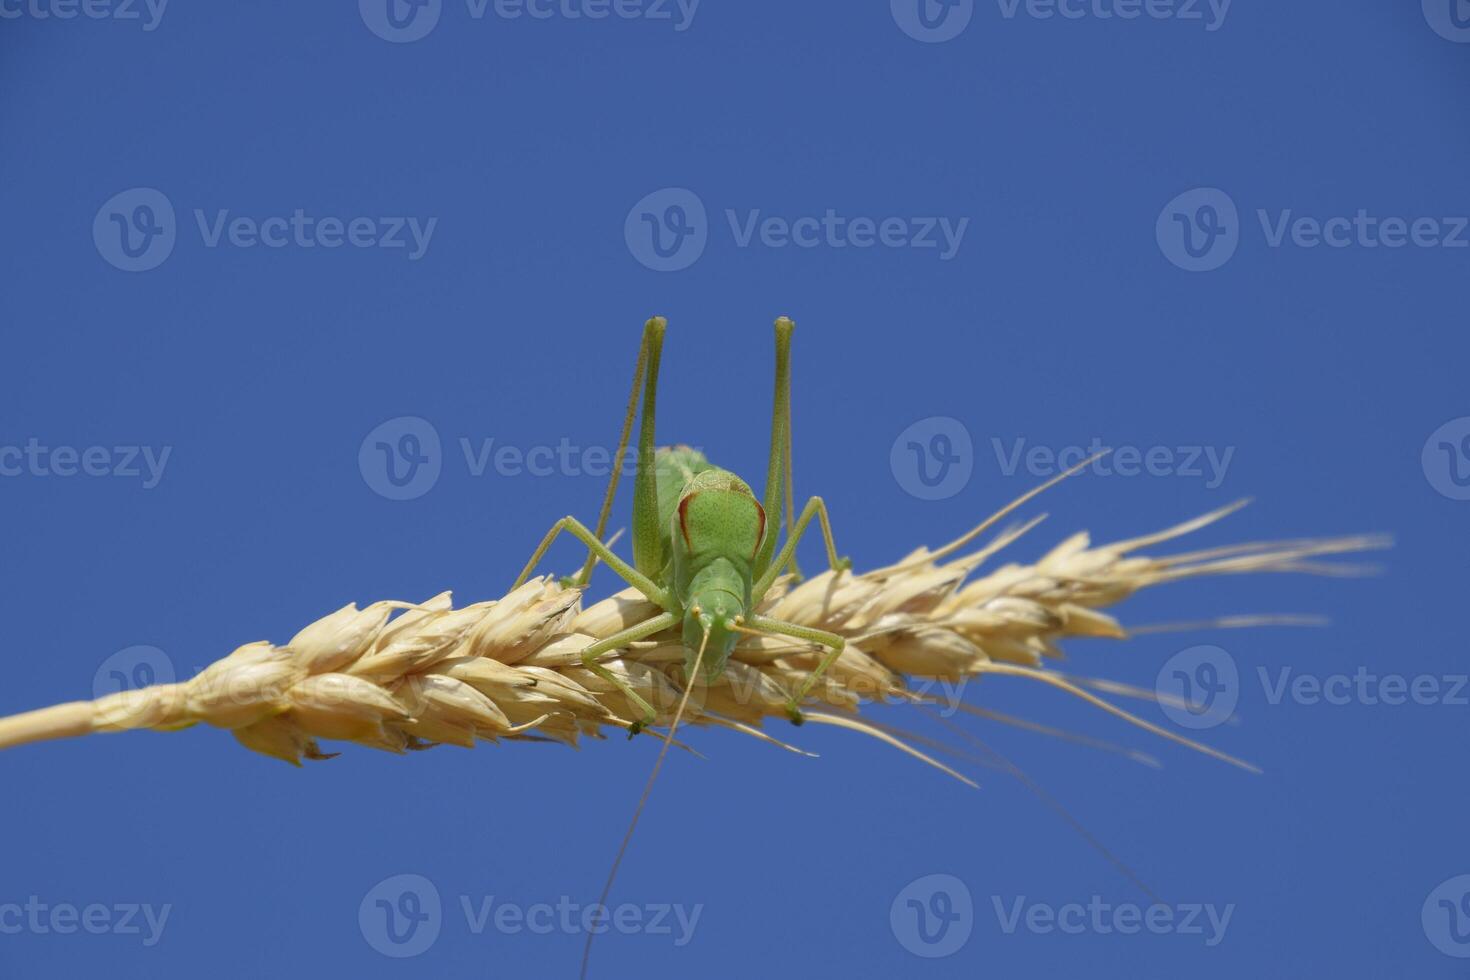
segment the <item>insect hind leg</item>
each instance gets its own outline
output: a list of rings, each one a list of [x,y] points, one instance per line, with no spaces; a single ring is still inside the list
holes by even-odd
[[[666,324],[663,318],[655,317],[646,322],[635,366],[635,370],[616,453],[612,461],[612,468],[594,533],[598,540],[603,539],[621,477],[625,453],[630,439],[633,423],[638,414],[639,398],[650,356],[650,350],[659,344]],[[597,560],[596,554],[589,552],[588,558],[571,583],[575,587],[586,587]]]

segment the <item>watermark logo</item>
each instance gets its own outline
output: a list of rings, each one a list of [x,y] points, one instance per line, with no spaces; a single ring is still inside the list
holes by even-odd
[[[458,902],[446,907],[435,884],[420,874],[401,874],[384,879],[367,892],[359,906],[359,927],[366,942],[377,952],[396,959],[419,956],[433,946],[446,926],[457,928],[457,918],[447,910],[457,905],[467,932],[475,937],[491,932],[504,935],[599,934],[610,932],[668,937],[676,948],[691,942],[704,908],[703,904],[657,903],[608,905],[579,903],[564,894],[555,902],[524,903],[493,894],[458,894]]]
[[[1470,704],[1470,674],[1417,674],[1379,673],[1362,664],[1352,671],[1327,674],[1303,673],[1288,665],[1275,667],[1256,666],[1255,676],[1266,705],[1276,707],[1286,703],[1302,706],[1388,706],[1443,706],[1464,707]],[[1231,719],[1244,686],[1233,657],[1217,646],[1201,645],[1178,652],[1165,663],[1157,675],[1155,689],[1161,708],[1176,724],[1193,729],[1213,728]]]
[[[395,43],[406,43],[416,41],[428,35],[438,23],[442,10],[442,0],[359,0],[359,12],[364,23],[371,32],[384,40]]]
[[[939,958],[951,955],[961,949],[970,937],[974,922],[973,904],[970,891],[963,881],[952,875],[938,873],[925,876],[908,883],[895,897],[890,907],[890,927],[896,939],[909,952],[922,958]]]
[[[1352,212],[1319,216],[1299,214],[1292,208],[1253,209],[1264,244],[1268,249],[1393,250],[1409,247],[1420,249],[1470,249],[1470,215],[1382,215],[1361,207]],[[1236,205],[1228,195],[1216,188],[1199,188],[1177,196],[1161,212],[1156,223],[1156,235],[1161,251],[1173,264],[1188,271],[1201,272],[1217,269],[1232,258],[1245,232]]]
[[[899,28],[912,39],[927,43],[939,43],[953,39],[963,32],[971,20],[974,10],[974,0],[890,0],[891,13]]]
[[[1178,725],[1192,729],[1214,728],[1232,718],[1240,693],[1239,673],[1234,658],[1222,648],[1210,645],[1197,645],[1175,653],[1159,670],[1155,687],[1159,702],[1166,715]]]
[[[434,884],[426,877],[416,874],[401,874],[383,880],[370,889],[360,903],[358,916],[361,933],[371,948],[384,955],[395,958],[405,958],[417,956],[425,952],[437,941],[442,925],[442,912],[440,895]]]
[[[1455,500],[1470,500],[1470,417],[1461,417],[1446,422],[1434,431],[1426,441],[1421,453],[1422,469],[1431,487],[1443,496]]]
[[[134,645],[118,651],[105,659],[93,676],[93,700],[118,693],[137,691],[154,685],[175,683],[176,673],[172,660],[158,647],[147,645]]]
[[[936,501],[949,498],[960,492],[968,483],[973,472],[975,456],[971,434],[960,420],[945,416],[932,416],[915,422],[898,434],[890,449],[890,468],[898,484],[911,495],[922,500]]]
[[[318,216],[298,207],[289,213],[259,217],[232,214],[229,208],[191,209],[194,225],[205,248],[332,249],[348,246],[356,248],[402,249],[410,262],[425,256],[437,225],[438,217],[396,216]],[[93,221],[93,241],[100,255],[111,265],[128,272],[148,271],[162,264],[173,251],[181,232],[169,197],[154,188],[135,188],[118,193],[102,205]]]
[[[153,698],[145,689],[158,685],[175,683],[176,671],[171,659],[162,649],[148,645],[136,645],[119,650],[104,660],[95,673],[93,681],[93,701],[111,697],[113,702],[108,713],[110,722],[124,728],[147,727],[153,720]]]
[[[1421,920],[1424,932],[1430,943],[1443,954],[1457,958],[1470,958],[1470,874],[1454,876],[1440,884],[1427,897],[1421,909]]]
[[[700,258],[707,244],[709,228],[705,207],[697,194],[685,188],[671,187],[651,192],[634,205],[625,219],[624,236],[629,252],[644,266],[655,271],[667,272],[684,270]]]
[[[459,453],[445,450],[437,428],[430,421],[416,416],[401,416],[381,423],[365,436],[358,449],[359,470],[370,489],[390,499],[403,500],[418,498],[432,490],[446,468],[462,457],[465,473],[472,478],[525,478],[545,479],[554,477],[607,479],[615,470],[625,477],[637,473],[637,446],[624,447],[621,454],[606,445],[583,445],[563,435],[555,444],[518,445],[490,436],[459,436],[454,441]],[[0,463],[4,451],[0,446]]]
[[[949,261],[957,255],[970,222],[968,217],[890,215],[881,217],[843,214],[830,207],[818,213],[789,216],[767,214],[758,208],[724,208],[722,214],[735,248],[866,250],[871,248],[933,250],[940,261]],[[642,264],[657,271],[677,271],[692,265],[702,254],[713,231],[704,203],[695,193],[685,188],[666,188],[643,197],[625,217],[624,238],[630,253]]]
[[[437,484],[442,468],[442,450],[438,432],[430,422],[418,416],[400,416],[383,422],[368,433],[360,445],[358,456],[359,468],[364,480],[373,491],[390,500],[403,501],[421,497]]]
[[[1241,237],[1237,208],[1230,196],[1218,188],[1196,188],[1176,196],[1161,211],[1156,222],[1156,240],[1165,257],[1179,268],[1193,272],[1211,271],[1225,264],[1235,253]]]
[[[154,188],[138,187],[122,191],[110,198],[99,209],[93,222],[93,241],[100,255],[110,264],[124,272],[141,272],[155,268],[168,258],[176,244],[177,226],[173,207],[167,196]]]
[[[1422,0],[1423,13],[1430,27],[1443,38],[1457,43],[1470,43],[1470,0]]]

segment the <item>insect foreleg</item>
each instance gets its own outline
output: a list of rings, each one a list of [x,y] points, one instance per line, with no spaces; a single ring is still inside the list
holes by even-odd
[[[615,554],[584,525],[573,517],[567,516],[552,526],[520,574],[512,588],[516,588],[525,582],[558,535],[564,530],[570,532],[587,546],[589,550],[646,597],[651,602],[665,608],[669,605],[669,593]]]
[[[844,638],[830,632],[755,615],[748,618],[749,626],[756,631],[786,636],[827,647],[827,651],[817,667],[802,683],[787,706],[788,715],[794,723],[801,724],[802,718],[799,707],[815,684],[845,648]]]
[[[813,496],[807,502],[795,524],[789,531],[787,541],[780,552],[753,586],[752,594],[756,602],[762,598],[791,559],[800,540],[813,516],[819,517],[830,566],[835,571],[845,570],[851,566],[850,560],[837,554],[826,507],[821,497]]]
[[[615,686],[631,703],[637,705],[644,718],[634,722],[630,730],[631,734],[636,734],[645,726],[653,723],[656,718],[655,709],[625,682],[596,661],[603,653],[626,646],[669,628],[678,623],[678,617],[671,613],[666,612],[637,624],[595,643],[583,650],[580,654],[583,666]]]

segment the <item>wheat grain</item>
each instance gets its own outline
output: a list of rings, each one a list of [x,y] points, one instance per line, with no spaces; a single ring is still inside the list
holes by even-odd
[[[257,641],[240,647],[191,679],[0,718],[0,749],[51,738],[136,729],[171,730],[203,723],[230,730],[244,747],[291,763],[328,758],[319,741],[344,741],[396,753],[447,743],[471,748],[478,740],[554,740],[570,744],[626,726],[639,715],[614,686],[580,665],[580,650],[658,611],[631,589],[584,607],[582,593],[547,578],[533,579],[500,599],[453,608],[449,592],[418,603],[388,601],[346,606],[306,627],[283,646]],[[1147,586],[1196,576],[1256,572],[1352,573],[1360,568],[1318,562],[1323,557],[1383,547],[1385,539],[1369,536],[1253,543],[1155,558],[1138,553],[1212,523],[1235,509],[1235,504],[1152,535],[1094,547],[1085,533],[1071,536],[1033,564],[1007,564],[972,579],[977,567],[1036,525],[1037,520],[1005,532],[971,554],[951,558],[994,520],[935,552],[921,547],[896,565],[859,575],[826,573],[797,585],[779,583],[760,610],[779,619],[838,632],[848,645],[802,707],[809,720],[864,731],[962,779],[885,725],[867,720],[859,710],[877,702],[920,703],[937,699],[915,688],[914,679],[956,681],[986,675],[1017,676],[1044,682],[1166,737],[1237,764],[1243,763],[1143,721],[1089,691],[1089,687],[1120,695],[1149,696],[1152,692],[1062,675],[1047,665],[1067,636],[1126,638],[1129,632],[1105,609]],[[685,723],[728,727],[799,752],[760,729],[767,716],[785,717],[790,695],[820,660],[816,651],[784,639],[758,636],[739,646],[723,675],[695,690]],[[606,656],[604,664],[653,705],[666,725],[683,687],[683,653],[676,630]]]

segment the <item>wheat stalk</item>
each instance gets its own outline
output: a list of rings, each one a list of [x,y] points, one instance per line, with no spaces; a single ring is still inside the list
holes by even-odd
[[[397,753],[445,743],[471,748],[478,740],[554,740],[570,744],[626,726],[639,714],[616,688],[580,665],[580,650],[658,611],[631,589],[585,607],[582,592],[547,578],[533,579],[501,598],[454,608],[448,591],[420,603],[388,601],[346,606],[309,625],[284,645],[248,643],[188,680],[0,718],[0,749],[52,738],[135,729],[172,730],[203,723],[230,730],[244,747],[291,763],[326,758],[319,740],[345,741]],[[1151,731],[1240,766],[1250,766],[1129,714],[1091,691],[1153,696],[1132,687],[1070,678],[1047,666],[1069,636],[1125,638],[1130,634],[1105,609],[1146,586],[1204,575],[1256,572],[1354,573],[1359,567],[1318,563],[1325,556],[1382,547],[1385,539],[1370,536],[1254,543],[1161,557],[1138,552],[1207,526],[1237,508],[1237,504],[1144,537],[1093,547],[1085,533],[1074,534],[1033,564],[1007,564],[972,580],[974,570],[1041,520],[1006,531],[975,552],[953,558],[996,518],[936,552],[920,548],[898,564],[859,575],[827,572],[800,584],[780,583],[761,608],[766,615],[843,634],[848,646],[802,707],[808,720],[862,731],[964,779],[913,745],[927,740],[860,716],[859,708],[877,702],[930,703],[939,700],[915,687],[913,679],[956,681],[991,674],[1018,676],[1052,685]],[[785,717],[788,700],[820,658],[815,650],[770,636],[743,642],[720,677],[697,688],[685,718],[687,724],[725,726],[799,752],[760,729],[767,716]],[[684,654],[676,631],[609,654],[604,663],[659,711],[659,722],[666,725],[682,690]],[[1039,725],[961,704],[970,712],[1060,735]]]

